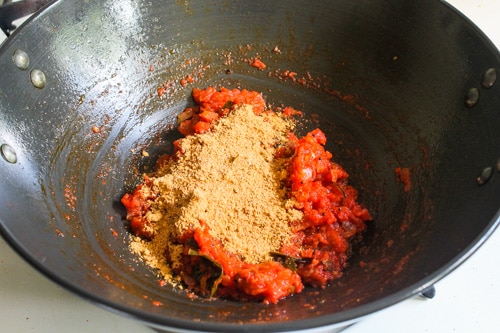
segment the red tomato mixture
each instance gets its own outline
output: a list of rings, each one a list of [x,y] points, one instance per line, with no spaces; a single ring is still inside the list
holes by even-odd
[[[249,104],[253,106],[256,114],[262,113],[265,108],[265,101],[260,93],[253,91],[235,89],[231,90],[222,87],[220,91],[212,87],[210,87],[204,90],[193,88],[192,96],[198,106],[192,108],[188,108],[177,118],[181,120],[178,129],[180,133],[186,136],[195,133],[199,134],[204,133],[210,128],[210,124],[228,113],[233,105]]]
[[[289,144],[279,150],[279,158],[289,158],[288,167],[289,180],[286,185],[289,195],[295,199],[297,209],[302,210],[304,218],[292,226],[291,241],[286,243],[275,256],[276,260],[257,264],[245,263],[235,255],[227,252],[219,241],[210,235],[206,224],[202,223],[202,227],[185,233],[178,241],[185,245],[181,267],[177,272],[189,288],[195,292],[211,296],[228,297],[240,300],[257,300],[266,303],[277,303],[280,299],[303,290],[305,284],[323,288],[332,280],[340,277],[349,257],[349,240],[366,228],[365,222],[372,219],[369,211],[357,202],[358,191],[348,184],[348,174],[340,165],[332,161],[332,154],[325,150],[326,136],[320,129],[316,129],[301,138],[289,133]],[[230,112],[232,105],[251,104],[257,114],[265,111],[265,101],[260,93],[244,90],[215,89],[211,87],[204,90],[194,88],[193,97],[198,106],[186,109],[179,117],[180,123],[178,130],[185,136],[208,131],[211,123]],[[147,200],[138,187],[133,193],[124,195],[122,201],[128,212],[127,219],[131,221],[131,228],[136,235],[147,239],[152,237],[152,227],[144,217],[148,209]],[[292,114],[301,114],[292,108]]]

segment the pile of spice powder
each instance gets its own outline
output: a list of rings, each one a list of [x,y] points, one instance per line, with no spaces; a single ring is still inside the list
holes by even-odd
[[[172,272],[181,260],[183,245],[174,241],[185,232],[200,227],[200,220],[207,224],[210,234],[221,242],[227,251],[238,255],[243,261],[254,264],[272,260],[270,254],[279,250],[291,235],[290,223],[301,220],[304,214],[294,207],[293,199],[288,198],[286,191],[282,184],[288,176],[284,160],[275,158],[276,150],[288,142],[287,133],[294,129],[293,121],[274,113],[255,114],[250,105],[243,105],[236,108],[212,126],[208,133],[189,135],[178,142],[178,153],[160,168],[141,189],[143,198],[152,198],[148,204],[149,208],[145,216],[152,228],[153,240],[145,240],[135,236],[129,247],[152,267],[157,268],[164,277],[172,283],[177,282]]]

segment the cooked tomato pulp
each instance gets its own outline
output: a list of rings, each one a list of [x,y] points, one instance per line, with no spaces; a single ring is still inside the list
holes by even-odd
[[[202,294],[244,300],[258,300],[268,303],[275,303],[285,297],[302,291],[305,284],[324,288],[330,281],[341,276],[349,255],[349,240],[366,228],[365,222],[371,219],[369,211],[357,202],[358,191],[348,184],[348,174],[340,165],[332,161],[332,154],[325,149],[326,135],[319,129],[315,129],[300,139],[290,132],[288,145],[278,150],[278,157],[288,159],[288,180],[286,186],[289,196],[295,199],[295,208],[303,212],[304,219],[293,223],[290,238],[276,255],[277,260],[254,264],[244,262],[236,255],[225,250],[220,241],[212,237],[206,224],[181,236],[177,241],[185,246],[181,265],[176,265],[176,271],[190,289]],[[178,130],[185,136],[208,131],[212,123],[230,112],[234,105],[251,104],[256,114],[264,112],[266,105],[261,93],[252,91],[209,87],[203,90],[194,88],[193,97],[198,105],[185,110],[179,117],[180,123]],[[122,201],[128,211],[127,219],[131,221],[131,229],[137,235],[147,239],[153,237],[151,224],[144,218],[149,206],[139,187],[133,193],[124,195]],[[300,111],[285,108],[285,116],[301,115]]]

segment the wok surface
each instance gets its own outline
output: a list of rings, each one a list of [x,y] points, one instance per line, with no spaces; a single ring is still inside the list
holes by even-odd
[[[57,3],[20,31],[2,48],[1,69],[13,73],[16,85],[1,84],[1,139],[16,148],[18,163],[2,168],[2,178],[7,180],[1,194],[9,209],[1,210],[2,231],[8,240],[39,269],[74,291],[122,311],[137,308],[133,314],[161,325],[195,328],[194,317],[211,329],[222,327],[215,322],[223,319],[226,331],[240,329],[239,322],[254,322],[253,331],[272,319],[277,321],[264,329],[284,330],[320,326],[345,321],[384,307],[412,295],[450,271],[498,222],[498,176],[480,188],[474,182],[481,169],[494,163],[498,149],[498,85],[482,92],[479,106],[466,109],[462,98],[469,87],[478,86],[484,69],[498,66],[498,53],[476,29],[444,5],[433,1],[423,8],[412,3],[399,4],[387,11],[387,1],[358,4],[336,1],[321,16],[310,8],[298,8],[299,2],[265,4],[257,10],[239,2],[174,3],[160,7],[151,2],[139,4],[127,1],[107,6]],[[189,102],[190,87],[172,89],[168,99],[160,100],[153,94],[161,82],[180,79],[188,71],[197,71],[199,64],[211,66],[195,85],[215,84],[261,90],[271,102],[295,106],[320,117],[320,127],[327,132],[334,155],[348,170],[364,201],[376,215],[372,229],[366,236],[343,279],[324,291],[309,290],[273,307],[220,301],[193,303],[178,293],[167,294],[158,288],[151,272],[128,253],[119,197],[137,181],[137,172],[129,172],[139,163],[143,171],[174,137],[161,134]],[[304,76],[308,71],[329,93],[315,87],[302,87],[253,69],[243,60],[259,54],[272,69],[291,69]],[[34,89],[26,78],[26,72],[14,70],[10,54],[18,47],[32,55],[32,68],[42,68],[48,76],[47,86],[41,90]],[[406,195],[392,172],[395,166],[411,166],[415,187]],[[406,18],[381,27],[381,15]],[[231,76],[225,73],[229,51],[234,59]],[[151,160],[144,161],[139,154],[144,147],[153,152]],[[209,21],[222,13],[224,22],[214,28]],[[181,66],[186,59],[198,59],[192,69]],[[227,310],[227,315],[211,316],[220,306]],[[91,126],[104,126],[99,135],[92,135]],[[31,221],[28,234],[18,220]],[[165,312],[179,316],[178,321],[163,318]],[[152,307],[151,300],[160,300],[166,307]],[[275,44],[280,46],[281,55],[271,52]],[[307,21],[308,29],[299,29],[299,22]],[[364,267],[354,264],[360,261],[367,263]],[[103,28],[109,35],[98,34]]]

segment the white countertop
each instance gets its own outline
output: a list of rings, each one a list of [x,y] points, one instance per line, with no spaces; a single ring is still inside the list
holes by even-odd
[[[500,253],[500,231],[497,230],[475,254],[457,269],[435,285],[437,292],[435,298],[431,300],[415,297],[365,318],[345,331],[345,333],[376,332],[392,333],[399,332],[411,333],[430,332],[442,333],[451,332],[461,333],[480,332],[500,332],[500,261],[497,257]],[[26,263],[0,237],[0,332],[120,332],[151,333],[155,331],[140,323],[106,311],[72,294],[56,285]],[[449,0],[449,2],[476,23],[500,49],[500,0]]]

